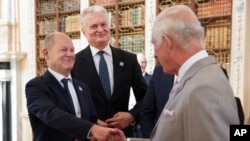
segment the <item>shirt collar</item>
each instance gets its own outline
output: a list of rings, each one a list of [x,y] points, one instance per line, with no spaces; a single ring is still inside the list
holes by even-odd
[[[63,78],[68,78],[71,82],[72,78],[70,73],[68,77],[66,77],[59,73],[55,71],[50,68],[48,68],[48,70],[60,83]]]
[[[90,49],[93,57],[94,56],[97,55],[98,52],[102,50],[97,49],[97,48],[90,45]],[[111,56],[112,56],[112,54],[111,49],[109,45],[108,45],[101,51],[103,51],[107,54]]]
[[[207,54],[206,50],[201,50],[203,51],[200,51],[195,54],[185,61],[184,63],[180,68],[178,74],[177,80],[179,83],[181,79],[186,72],[193,64],[202,59],[208,56],[208,52]]]

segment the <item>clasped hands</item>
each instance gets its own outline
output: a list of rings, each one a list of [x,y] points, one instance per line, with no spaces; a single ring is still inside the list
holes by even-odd
[[[122,130],[123,129],[129,126],[134,120],[133,116],[129,113],[127,112],[118,112],[111,118],[104,121],[98,119],[97,124],[101,126],[94,125],[92,129],[91,130],[92,138],[89,140],[92,141],[126,141],[126,138]],[[95,127],[97,126],[98,128]]]
[[[90,141],[126,141],[126,138],[122,130],[115,128],[102,127],[97,125],[93,125],[95,126],[92,126],[91,130]]]
[[[122,130],[123,129],[131,125],[132,122],[134,122],[134,117],[128,112],[119,112],[117,113],[113,116],[114,117],[108,119],[104,121],[100,120],[97,121],[98,125],[105,127],[117,128]]]

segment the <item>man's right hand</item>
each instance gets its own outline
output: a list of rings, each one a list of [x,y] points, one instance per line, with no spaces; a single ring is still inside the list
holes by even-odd
[[[108,123],[99,119],[97,120],[97,124],[103,127],[108,127]]]
[[[97,140],[98,141],[126,141],[126,138],[122,130],[120,130],[116,128],[112,128],[102,127],[97,125],[93,125],[90,130],[90,140],[93,141]]]

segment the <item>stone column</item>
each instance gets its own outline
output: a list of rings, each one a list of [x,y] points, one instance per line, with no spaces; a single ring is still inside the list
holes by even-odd
[[[0,19],[2,19],[8,21],[9,21],[11,16],[10,17],[11,13],[11,7],[10,3],[11,5],[11,0],[1,0],[1,6],[0,4],[1,8],[0,7],[1,11],[0,14],[1,12]]]
[[[232,76],[230,79],[230,84],[231,82],[234,92],[234,94],[240,98],[242,103],[245,116],[245,123],[248,124],[250,123],[250,112],[249,114],[250,108],[250,90],[249,86],[250,82],[249,83],[250,76],[249,69],[250,71],[249,62],[249,50],[250,52],[249,45],[250,41],[249,40],[249,26],[250,20],[248,19],[249,15],[250,7],[250,1],[248,0],[233,0],[232,19],[232,23],[231,54],[231,67],[230,76]]]
[[[4,127],[0,134],[2,135],[3,141],[14,141],[21,140],[17,137],[20,130],[17,129],[20,124],[18,120],[19,114],[19,110],[20,106],[18,105],[20,100],[21,94],[21,86],[20,88],[21,80],[21,75],[20,77],[21,72],[20,70],[21,60],[26,57],[26,53],[21,52],[20,45],[20,37],[19,33],[20,29],[18,25],[18,21],[15,16],[17,11],[19,11],[19,7],[15,5],[19,0],[0,0],[0,57],[0,63],[4,63],[8,62],[10,65],[10,70],[6,73],[1,72],[0,77],[4,76],[7,81],[2,81],[1,79],[1,83],[5,87],[9,87],[8,94],[4,91],[0,91],[4,94],[0,95],[2,96],[1,103],[4,102],[2,110],[3,116],[0,120],[4,119],[6,123],[5,125],[9,128]],[[10,106],[7,105],[12,105]]]

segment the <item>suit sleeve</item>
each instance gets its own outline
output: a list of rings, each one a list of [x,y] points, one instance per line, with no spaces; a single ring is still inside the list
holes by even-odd
[[[134,67],[133,73],[134,71],[133,76],[133,78],[132,87],[136,101],[136,104],[129,112],[132,114],[136,121],[138,121],[139,117],[139,114],[141,103],[143,99],[147,89],[147,86],[142,74],[140,66],[135,55],[133,55],[133,60],[134,64],[133,69]]]
[[[31,118],[30,117],[31,124],[33,121],[33,127],[31,128],[39,128],[39,123],[37,122],[42,122],[42,124],[44,124],[54,129],[62,132],[71,136],[75,136],[77,138],[82,139],[86,139],[87,136],[93,124],[92,122],[78,118],[66,112],[61,109],[50,99],[49,94],[51,92],[43,81],[39,79],[34,79],[32,80],[26,84],[25,93],[26,91],[27,105],[28,111]]]
[[[238,113],[239,118],[240,122],[240,124],[244,124],[244,113],[242,105],[239,97],[235,97],[236,103],[237,103]]]
[[[148,86],[147,92],[143,100],[140,111],[140,117],[139,121],[142,129],[142,134],[144,138],[149,138],[151,133],[153,129],[155,124],[156,114],[156,103],[154,91],[154,75],[153,75],[150,82]]]

